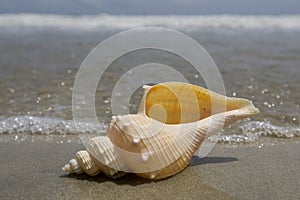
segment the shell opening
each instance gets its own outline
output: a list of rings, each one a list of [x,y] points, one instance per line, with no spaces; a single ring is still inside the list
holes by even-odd
[[[143,106],[139,106],[143,109],[143,114],[151,118],[166,124],[181,124],[195,122],[214,115],[217,114],[235,110],[242,111],[247,115],[254,115],[259,112],[257,108],[255,108],[251,101],[244,99],[223,96],[198,86],[186,83],[174,82],[166,82],[155,85],[149,88],[142,101]]]

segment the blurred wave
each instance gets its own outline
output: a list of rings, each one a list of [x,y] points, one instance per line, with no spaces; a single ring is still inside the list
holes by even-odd
[[[78,16],[72,15],[54,15],[32,14],[0,14],[0,28],[3,29],[19,30],[23,28],[27,28],[33,31],[48,29],[66,30],[89,31],[108,29],[127,29],[131,28],[155,26],[179,29],[192,30],[203,29],[238,30],[293,30],[300,31],[300,15],[262,16],[226,15],[209,15],[205,16],[197,15],[192,16],[176,15],[163,16],[158,15],[154,16],[136,16],[108,15],[104,14],[98,15],[82,15]]]

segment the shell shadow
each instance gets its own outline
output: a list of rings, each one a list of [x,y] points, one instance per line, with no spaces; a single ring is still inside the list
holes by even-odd
[[[194,166],[208,164],[226,163],[230,162],[234,162],[238,161],[238,159],[234,157],[207,157],[201,158],[197,156],[192,156],[192,158],[189,164],[189,166]]]
[[[88,181],[95,182],[100,184],[106,182],[112,182],[118,185],[128,185],[135,186],[149,183],[154,182],[149,180],[138,176],[134,174],[129,173],[119,178],[115,179],[108,177],[103,174],[100,174],[96,176],[91,176],[84,174],[73,174],[61,175],[60,178],[70,178],[78,180],[83,180]]]
[[[91,176],[84,174],[75,174],[61,175],[60,178],[68,178],[72,179],[89,181],[98,183],[100,184],[106,182],[112,182],[118,185],[128,185],[135,186],[145,184],[153,183],[154,182],[138,176],[134,174],[129,173],[124,176],[117,179],[113,179],[104,175],[105,174],[100,174],[96,176]],[[238,161],[238,159],[233,157],[208,157],[200,158],[197,156],[193,156],[190,162],[189,166],[195,166],[207,164],[213,164],[222,163],[233,162]],[[154,181],[155,182],[158,182],[166,180],[170,178],[172,178],[172,176],[165,179]]]

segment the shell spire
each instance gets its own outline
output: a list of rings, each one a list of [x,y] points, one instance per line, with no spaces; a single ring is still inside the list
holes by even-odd
[[[61,169],[65,172],[72,173],[80,174],[84,172],[83,171],[81,167],[79,165],[76,159],[72,159]]]
[[[115,153],[113,153],[114,149],[108,137],[99,136],[97,137],[91,138],[87,146],[87,150],[78,151],[76,154],[75,159],[71,159],[68,164],[65,165],[62,169],[64,172],[80,174],[84,172],[85,173],[91,176],[95,176],[99,174],[99,173],[103,173],[108,176],[114,178],[122,177],[125,173],[116,169],[126,169],[122,166],[122,162],[119,157],[114,157]]]

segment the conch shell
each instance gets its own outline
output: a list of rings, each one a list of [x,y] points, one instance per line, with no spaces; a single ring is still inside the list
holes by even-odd
[[[151,86],[144,86],[144,94],[137,114],[132,114],[120,116],[113,116],[107,131],[107,136],[100,136],[90,139],[86,151],[79,151],[76,155],[76,159],[72,159],[62,168],[66,172],[79,174],[84,172],[92,176],[96,175],[102,172],[108,176],[115,178],[122,176],[127,172],[135,173],[139,176],[153,180],[162,179],[174,175],[178,173],[187,167],[192,156],[198,149],[207,136],[220,131],[224,126],[246,117],[259,113],[258,109],[254,107],[252,103],[246,99],[226,97],[192,84],[177,82],[166,82]]]

